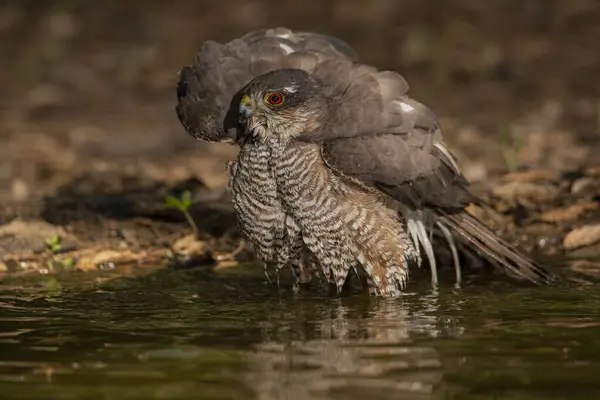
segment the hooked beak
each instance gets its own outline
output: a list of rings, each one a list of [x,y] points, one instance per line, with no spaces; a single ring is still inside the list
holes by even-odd
[[[255,105],[248,95],[246,95],[242,97],[242,98],[239,105],[239,110],[240,120],[245,120],[249,118],[252,114],[254,110]]]

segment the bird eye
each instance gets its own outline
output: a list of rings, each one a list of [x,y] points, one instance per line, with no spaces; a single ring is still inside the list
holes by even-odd
[[[282,93],[278,92],[272,92],[266,94],[264,101],[268,104],[277,106],[282,104],[284,101],[284,96]]]

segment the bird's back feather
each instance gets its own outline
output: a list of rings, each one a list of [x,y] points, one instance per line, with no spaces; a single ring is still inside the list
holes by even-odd
[[[356,52],[347,44],[339,39],[321,34],[305,32],[293,32],[284,28],[254,31],[238,39],[222,44],[210,40],[203,43],[191,66],[184,67],[180,73],[177,89],[178,102],[176,108],[179,119],[188,133],[197,139],[208,141],[234,141],[238,133],[237,114],[237,105],[240,99],[239,91],[254,78],[270,71],[285,68],[297,68],[309,71],[324,60],[337,58],[354,62],[357,58]]]

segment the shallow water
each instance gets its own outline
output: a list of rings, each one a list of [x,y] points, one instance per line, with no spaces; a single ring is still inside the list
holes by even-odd
[[[334,298],[319,290],[293,295],[287,287],[278,291],[257,273],[242,274],[239,269],[217,274],[199,270],[158,270],[141,277],[107,280],[112,273],[80,274],[0,283],[0,399],[396,399],[600,399],[600,286],[558,286],[550,288],[525,288],[509,284],[471,284],[460,290],[447,285],[434,291],[427,285],[412,284],[406,296],[396,300],[377,299],[358,294]]]

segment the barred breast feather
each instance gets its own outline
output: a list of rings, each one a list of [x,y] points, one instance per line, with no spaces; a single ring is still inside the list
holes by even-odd
[[[307,143],[293,142],[286,145],[278,144],[274,146],[273,165],[279,195],[285,212],[300,226],[304,243],[318,261],[325,276],[330,277],[340,291],[351,267],[357,267],[364,273],[371,293],[381,295],[396,295],[403,289],[408,277],[408,262],[416,258],[416,251],[395,211],[387,207],[379,196],[369,192],[329,170],[322,159],[320,146]]]

